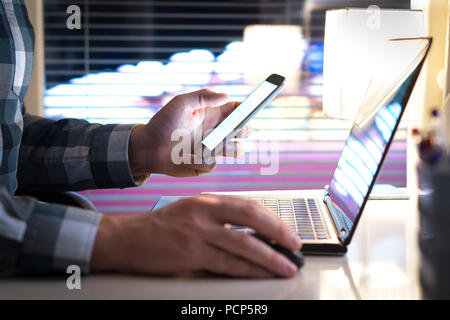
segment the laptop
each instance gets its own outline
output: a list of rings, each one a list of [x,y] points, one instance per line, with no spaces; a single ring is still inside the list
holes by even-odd
[[[235,194],[245,198],[254,200],[265,206],[270,212],[279,217],[303,240],[302,252],[306,254],[333,255],[344,255],[351,240],[374,185],[410,97],[431,45],[430,38],[425,52],[410,73],[405,75],[390,99],[377,108],[377,112],[371,112],[364,119],[363,124],[355,122],[346,141],[330,184],[323,190],[317,190],[273,192],[265,192],[262,196],[255,192],[221,193],[224,194]],[[161,197],[153,209],[156,209],[181,197]],[[240,227],[232,227],[236,229],[247,229]]]

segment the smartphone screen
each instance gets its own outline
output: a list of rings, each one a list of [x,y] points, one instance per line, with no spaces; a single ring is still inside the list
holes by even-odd
[[[283,86],[284,81],[284,77],[274,74],[272,74],[255,89],[235,110],[212,131],[202,142],[204,146],[210,150],[212,155],[221,150],[226,143],[237,134],[254,115],[267,104],[279,93]]]

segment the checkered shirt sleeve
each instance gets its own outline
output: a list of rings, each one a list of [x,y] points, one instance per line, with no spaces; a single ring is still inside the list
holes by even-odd
[[[105,125],[91,124],[83,120],[69,119],[56,121],[24,114],[24,128],[19,157],[17,176],[21,190],[31,189],[62,190],[79,190],[91,188],[125,187],[134,186],[144,182],[149,176],[133,177],[130,172],[128,158],[128,145],[132,125]],[[96,233],[102,215],[100,213],[66,206],[42,203],[28,198],[11,197],[5,188],[0,191],[0,253],[0,273],[32,273],[65,272],[69,265],[78,265],[83,273],[89,273],[89,266]]]
[[[21,197],[11,197],[4,187],[0,192],[0,274],[4,275],[18,273],[33,273],[66,272],[68,266],[77,265],[84,274],[90,271],[89,266],[98,225],[102,215],[97,212],[59,205],[39,202],[34,199]]]
[[[65,272],[69,265],[78,265],[84,273],[88,272],[96,234],[101,217],[101,213],[60,205],[43,203],[34,199],[14,196],[18,186],[23,190],[31,189],[58,190],[78,190],[94,188],[130,187],[143,183],[148,176],[132,177],[128,161],[128,146],[132,125],[107,125],[91,124],[83,120],[67,119],[57,121],[26,114],[23,101],[28,88],[32,70],[34,33],[28,18],[26,7],[23,0],[0,0],[0,274],[22,273]]]
[[[84,120],[72,119],[65,119],[56,121],[28,114],[24,114],[24,130],[19,154],[18,175],[19,189],[24,190],[36,189],[57,190],[69,190],[73,191],[89,189],[108,188],[118,188],[131,187],[142,184],[149,176],[133,177],[130,170],[128,156],[128,147],[131,131],[134,125],[111,124],[107,125],[91,124]]]

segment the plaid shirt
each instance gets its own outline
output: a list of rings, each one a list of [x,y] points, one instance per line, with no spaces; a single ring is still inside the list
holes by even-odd
[[[0,273],[31,272],[40,272],[65,271],[68,265],[78,265],[84,273],[89,272],[90,260],[96,233],[101,216],[98,212],[83,210],[77,208],[39,202],[33,199],[13,196],[18,186],[23,189],[60,190],[78,190],[90,188],[102,188],[135,186],[144,181],[146,177],[133,178],[129,169],[128,156],[128,145],[132,125],[106,125],[90,124],[84,120],[67,119],[56,121],[27,114],[23,102],[31,77],[33,61],[34,34],[23,0],[0,0],[0,203]]]

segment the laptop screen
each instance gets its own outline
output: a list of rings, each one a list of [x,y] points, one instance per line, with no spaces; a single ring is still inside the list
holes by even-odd
[[[346,142],[332,180],[328,189],[328,193],[334,205],[342,223],[346,225],[347,232],[344,237],[346,238],[352,233],[355,223],[361,213],[373,184],[377,176],[383,160],[399,123],[420,68],[412,73],[403,84],[390,102],[381,108],[368,119],[365,119],[364,126],[359,127],[354,125]]]

